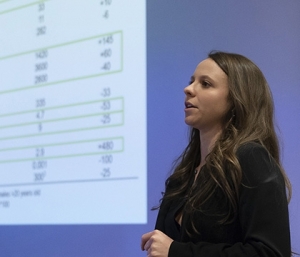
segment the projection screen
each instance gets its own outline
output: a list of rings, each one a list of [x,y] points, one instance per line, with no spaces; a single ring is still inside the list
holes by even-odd
[[[70,257],[119,256],[126,257],[147,256],[140,249],[140,236],[154,228],[157,211],[151,211],[152,207],[158,206],[165,180],[171,171],[173,162],[185,147],[188,129],[183,120],[184,88],[199,61],[205,58],[212,49],[240,53],[252,59],[263,71],[270,85],[274,98],[280,137],[283,144],[282,153],[283,163],[293,185],[293,196],[290,206],[292,250],[300,252],[299,243],[300,239],[299,206],[300,192],[297,186],[300,180],[297,170],[300,164],[299,136],[294,129],[300,127],[299,106],[300,84],[300,48],[300,1],[294,0],[285,3],[268,0],[261,2],[220,1],[96,0],[0,0],[0,256],[23,257]]]

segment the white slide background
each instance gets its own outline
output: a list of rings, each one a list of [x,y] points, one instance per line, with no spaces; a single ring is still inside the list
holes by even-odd
[[[141,0],[130,0],[132,8],[128,8],[129,1],[118,0],[87,1],[83,0],[72,0],[26,1],[17,0],[0,2],[0,20],[1,32],[0,51],[0,75],[1,79],[0,98],[0,224],[110,224],[147,223],[146,142],[146,2]]]

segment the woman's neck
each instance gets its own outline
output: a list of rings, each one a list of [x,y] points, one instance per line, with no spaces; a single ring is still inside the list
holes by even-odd
[[[199,166],[203,166],[205,164],[205,160],[208,154],[210,153],[214,146],[216,141],[217,141],[220,136],[222,132],[222,128],[219,127],[217,128],[204,131],[202,130],[199,131],[200,135],[201,154],[201,161],[199,165]]]

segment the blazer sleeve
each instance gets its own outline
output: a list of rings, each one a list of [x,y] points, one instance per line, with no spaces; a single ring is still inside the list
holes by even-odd
[[[238,216],[242,230],[243,240],[232,245],[223,243],[217,244],[206,242],[193,243],[191,242],[185,243],[173,241],[170,247],[168,257],[200,257],[204,256],[213,257],[253,257],[257,256],[262,257],[291,257],[291,251],[288,206],[284,179],[277,165],[265,148],[255,143],[251,143],[239,148],[237,155],[242,169],[243,175],[239,201],[239,211]]]

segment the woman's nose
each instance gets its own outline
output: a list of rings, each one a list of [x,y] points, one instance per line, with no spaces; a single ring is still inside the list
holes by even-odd
[[[190,96],[193,95],[193,87],[191,83],[190,85],[189,85],[184,88],[184,92],[185,94]]]

